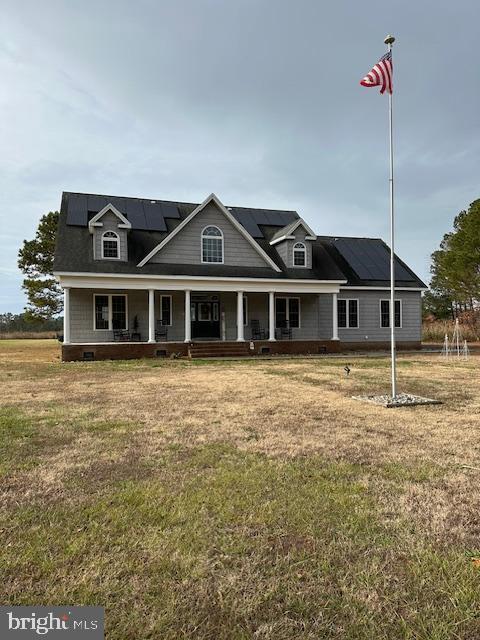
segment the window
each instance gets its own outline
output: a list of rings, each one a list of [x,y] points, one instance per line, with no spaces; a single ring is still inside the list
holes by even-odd
[[[128,330],[127,297],[125,294],[117,295],[102,295],[94,294],[94,330]]]
[[[306,267],[306,249],[305,245],[301,242],[296,242],[293,248],[293,266],[300,267]]]
[[[202,247],[202,263],[223,263],[223,235],[220,229],[215,226],[208,226],[203,229],[201,237]]]
[[[211,315],[212,307],[211,303],[207,302],[200,302],[198,305],[198,320],[201,321],[211,321]]]
[[[380,326],[383,328],[390,328],[390,300],[380,300]],[[395,328],[401,328],[402,324],[402,300],[395,300]]]
[[[172,295],[160,295],[160,324],[167,326],[172,326]]]
[[[119,259],[119,237],[115,232],[111,231],[106,231],[102,236],[102,258]]]
[[[248,303],[247,298],[244,294],[243,299],[243,325],[246,326],[248,325]]]
[[[126,296],[112,295],[110,299],[112,312],[111,314],[112,318],[112,329],[124,330],[128,328],[126,320],[127,320],[126,309]]]
[[[338,317],[338,328],[358,328],[359,324],[358,313],[358,299],[338,299],[337,303]]]
[[[95,330],[109,330],[109,296],[101,296],[97,295],[95,298]]]
[[[286,327],[291,328],[300,328],[300,299],[297,297],[293,298],[279,297],[276,300],[276,328],[282,328]]]

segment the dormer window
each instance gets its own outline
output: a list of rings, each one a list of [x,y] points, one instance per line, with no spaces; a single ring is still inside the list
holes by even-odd
[[[223,248],[223,233],[217,226],[208,226],[203,229],[201,236],[202,254],[202,263],[224,263]]]
[[[306,267],[306,249],[305,245],[301,242],[294,243],[293,252],[293,266],[298,267]]]
[[[115,232],[111,231],[106,231],[102,236],[102,258],[118,259],[120,256],[120,243],[119,236]]]

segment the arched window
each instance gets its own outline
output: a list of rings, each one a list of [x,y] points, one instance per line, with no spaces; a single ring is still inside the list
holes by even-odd
[[[105,231],[102,236],[102,258],[114,258],[118,259],[120,256],[119,237],[115,232],[111,231]]]
[[[299,267],[306,267],[306,249],[305,245],[301,242],[296,242],[293,248],[293,265]]]
[[[202,263],[223,263],[224,259],[223,254],[223,233],[217,226],[208,226],[203,229],[201,236],[202,252]]]

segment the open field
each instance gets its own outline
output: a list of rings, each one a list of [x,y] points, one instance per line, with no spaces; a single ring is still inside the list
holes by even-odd
[[[22,339],[29,340],[33,340],[56,339],[56,332],[52,331],[30,332],[17,331],[15,332],[0,332],[0,340],[18,340]]]
[[[455,327],[455,323],[451,320],[437,320],[433,321],[424,321],[422,327],[422,341],[425,343],[438,343],[442,344],[447,333],[451,340]],[[462,338],[466,340],[470,343],[478,343],[480,339],[480,322],[477,320],[469,323],[460,321],[460,329]]]
[[[196,362],[156,360],[60,364],[58,346],[54,341],[1,341],[0,346],[1,407],[0,412],[1,602],[12,604],[104,604],[108,640],[178,639],[223,640],[269,639],[442,640],[480,638],[479,596],[480,589],[480,531],[480,356],[450,364],[436,356],[400,356],[399,389],[441,399],[445,405],[389,410],[352,401],[351,394],[388,390],[389,364],[387,359],[296,359]],[[342,371],[346,361],[353,371],[347,380]]]

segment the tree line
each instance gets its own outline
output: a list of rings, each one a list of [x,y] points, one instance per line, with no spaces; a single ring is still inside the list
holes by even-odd
[[[56,318],[46,320],[40,319],[33,319],[30,314],[24,313],[19,314],[9,313],[2,313],[0,316],[0,333],[10,333],[23,332],[31,333],[53,331],[61,331],[62,329],[63,319],[58,317]]]

